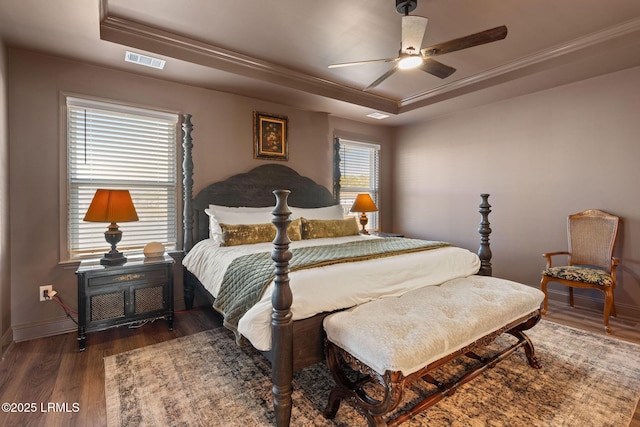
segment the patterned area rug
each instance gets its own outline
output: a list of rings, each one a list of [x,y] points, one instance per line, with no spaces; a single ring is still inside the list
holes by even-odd
[[[402,426],[581,426],[613,427],[628,426],[640,396],[640,346],[563,326],[543,320],[528,333],[544,368],[537,370],[529,367],[521,350],[461,388],[452,395]],[[250,348],[236,346],[233,335],[223,327],[105,358],[105,387],[108,426],[274,426],[271,390],[270,366],[260,354]],[[292,426],[366,426],[365,420],[348,405],[342,405],[335,420],[326,420],[321,414],[334,381],[322,363],[295,374],[294,383]],[[447,369],[447,374],[453,374],[466,363],[462,360]],[[491,346],[501,346],[510,343],[511,337],[501,337]]]

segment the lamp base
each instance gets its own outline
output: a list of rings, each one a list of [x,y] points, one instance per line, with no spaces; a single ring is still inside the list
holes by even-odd
[[[369,234],[367,230],[365,228],[368,222],[368,220],[367,216],[365,212],[362,212],[359,221],[362,227],[361,231],[359,232],[362,234],[368,235]]]
[[[117,266],[125,264],[127,262],[127,258],[123,254],[122,252],[117,251],[105,253],[103,257],[100,260],[100,264],[106,266]]]
[[[104,254],[103,258],[100,259],[100,264],[107,266],[117,266],[125,264],[127,260],[123,253],[117,250],[116,247],[117,243],[121,241],[122,233],[116,223],[112,222],[105,233],[105,239],[111,246],[111,250]]]

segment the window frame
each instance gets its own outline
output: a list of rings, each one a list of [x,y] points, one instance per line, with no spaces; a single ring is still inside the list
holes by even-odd
[[[381,209],[380,200],[380,162],[381,146],[379,144],[348,138],[335,137],[334,142],[334,189],[336,201],[342,205],[345,213],[345,215],[359,217],[359,213],[350,211],[351,206],[355,197],[354,193],[369,193],[379,211],[375,212],[367,213],[368,221],[366,228],[369,231],[375,231],[380,229],[380,213]],[[371,173],[373,168],[373,186],[367,187],[342,187],[343,163],[343,146],[348,146],[370,150],[374,153],[370,161],[369,173]],[[351,193],[352,198],[343,198],[343,193]]]
[[[105,240],[104,245],[105,251],[98,251],[88,254],[74,255],[72,249],[71,228],[71,189],[69,147],[69,111],[68,102],[85,105],[89,108],[102,109],[119,113],[145,116],[151,118],[157,118],[173,122],[173,166],[172,203],[175,207],[175,212],[168,212],[174,216],[168,223],[174,222],[171,231],[175,238],[174,244],[166,248],[168,252],[176,250],[180,247],[180,199],[181,193],[179,164],[180,166],[180,127],[181,117],[178,111],[161,110],[153,107],[120,102],[114,100],[60,92],[60,173],[59,177],[60,199],[59,219],[60,229],[60,240],[59,260],[60,264],[76,263],[89,258],[97,258],[109,249],[109,245]],[[135,249],[128,250],[119,246],[118,249],[129,254],[135,254],[142,253],[143,246],[137,245]],[[106,231],[108,224],[96,223]],[[114,184],[114,188],[120,188]]]

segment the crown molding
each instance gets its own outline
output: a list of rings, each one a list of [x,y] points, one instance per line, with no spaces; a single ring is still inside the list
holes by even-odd
[[[604,42],[622,37],[640,30],[640,17],[615,26],[581,37],[560,45],[543,50],[532,55],[526,56],[511,62],[437,87],[402,99],[399,103],[400,112],[408,110],[404,108],[418,103],[422,106],[427,105],[424,101],[444,94],[448,92],[455,91],[491,79],[516,72],[569,54]]]
[[[604,42],[622,37],[640,30],[640,18],[635,19],[573,40],[502,65],[437,87],[399,100],[395,100],[294,70],[269,62],[147,25],[121,17],[109,14],[105,4],[101,10],[100,39],[220,70],[260,80],[317,95],[357,105],[392,114],[399,114],[480,88],[487,84],[490,80],[520,75],[527,72],[536,72],[538,65]]]
[[[307,74],[210,44],[133,21],[121,17],[105,14],[100,24],[100,39],[147,51],[236,74],[265,81],[322,96],[394,114],[399,110],[397,101]]]

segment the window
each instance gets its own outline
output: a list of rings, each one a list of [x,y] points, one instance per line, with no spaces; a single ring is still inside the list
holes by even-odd
[[[103,238],[108,224],[82,221],[97,188],[122,189],[129,190],[140,221],[118,224],[124,235],[117,248],[122,251],[139,251],[148,243],[154,241],[160,242],[169,250],[176,248],[177,234],[177,182],[176,135],[178,115],[68,97],[67,102],[67,229],[66,243],[67,259],[103,254],[111,247]]]
[[[358,193],[369,193],[379,209],[379,156],[380,146],[375,144],[366,143],[342,139],[338,139],[339,146],[340,196],[340,203],[343,207],[346,213],[352,215],[359,215],[356,213],[350,213],[349,211]],[[367,213],[369,220],[366,228],[375,230],[379,228],[378,212]]]

